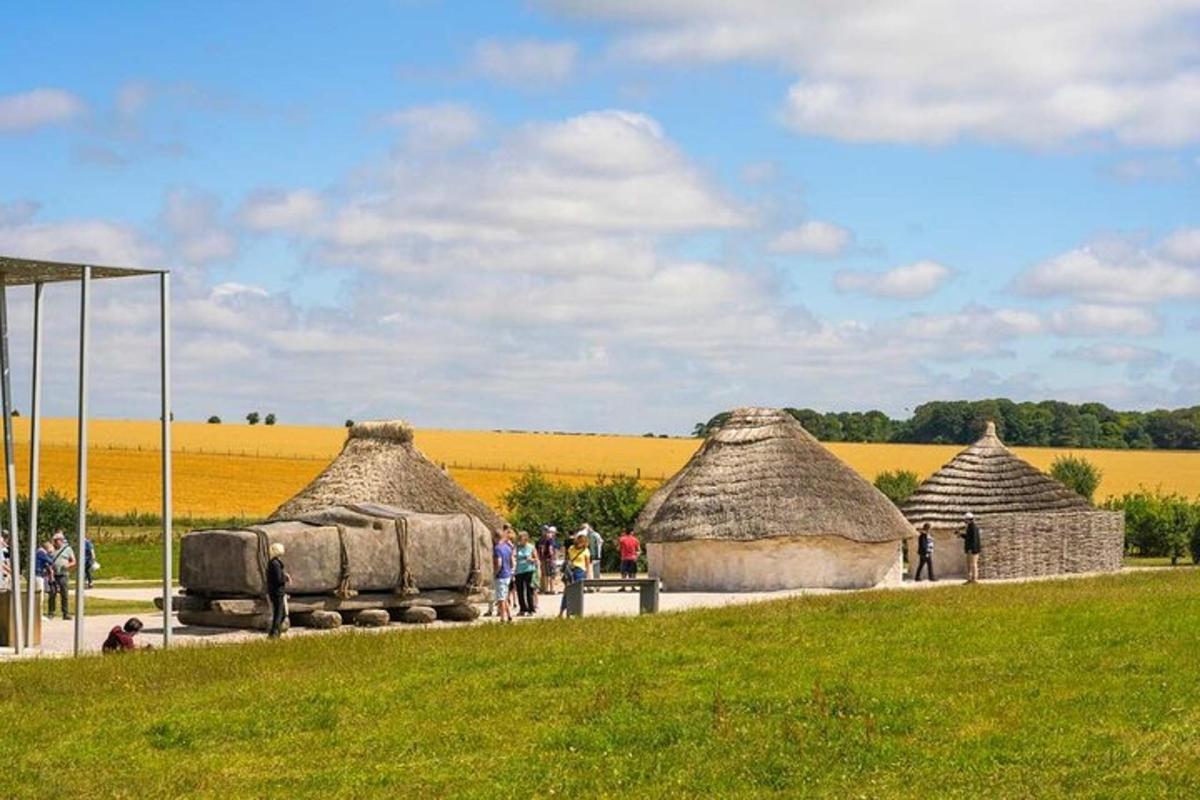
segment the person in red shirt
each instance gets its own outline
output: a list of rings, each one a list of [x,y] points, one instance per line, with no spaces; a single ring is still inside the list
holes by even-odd
[[[638,568],[638,558],[641,552],[640,542],[632,531],[627,531],[618,538],[618,547],[620,562],[620,574],[623,579],[636,579]],[[624,591],[626,587],[622,587],[620,591]]]
[[[122,652],[139,649],[133,637],[143,628],[143,623],[137,618],[131,618],[122,626],[115,626],[110,632],[102,647],[104,653]]]

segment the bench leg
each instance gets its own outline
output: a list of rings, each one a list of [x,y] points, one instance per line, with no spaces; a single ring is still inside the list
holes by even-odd
[[[564,601],[568,616],[577,617],[582,617],[584,613],[583,609],[584,597],[583,591],[584,585],[582,581],[578,581],[567,585],[564,591]]]
[[[639,587],[639,614],[646,614],[657,613],[659,609],[659,591],[657,582],[650,584],[644,584]]]

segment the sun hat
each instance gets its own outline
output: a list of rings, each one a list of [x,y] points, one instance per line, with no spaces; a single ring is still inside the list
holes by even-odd
[[[284,544],[277,542],[270,544],[269,552],[271,556],[274,557],[282,556],[285,551]]]

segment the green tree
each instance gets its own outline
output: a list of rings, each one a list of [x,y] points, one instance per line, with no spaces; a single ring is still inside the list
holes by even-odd
[[[884,471],[877,475],[874,482],[875,487],[892,501],[895,505],[900,506],[907,501],[920,485],[920,479],[917,473],[907,470]]]
[[[354,423],[355,424],[353,419],[346,419],[344,425],[344,427],[349,428],[353,427]]]
[[[1095,492],[1101,481],[1103,474],[1102,470],[1086,459],[1072,455],[1064,455],[1055,459],[1049,471],[1051,476],[1088,500],[1093,501]]]
[[[207,421],[208,424],[221,424],[221,417],[214,415],[208,418]]]
[[[249,425],[255,425],[259,423],[260,419],[260,415],[258,411],[254,411],[246,414],[246,419]]]
[[[276,415],[272,412],[266,415],[263,421],[265,425],[272,426],[276,424]]]

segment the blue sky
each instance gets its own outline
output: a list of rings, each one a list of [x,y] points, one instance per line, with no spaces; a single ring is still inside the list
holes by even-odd
[[[283,421],[326,423],[348,418],[407,416],[419,425],[680,432],[719,409],[746,403],[905,412],[926,399],[1003,395],[1019,399],[1099,400],[1130,409],[1197,403],[1200,373],[1193,347],[1200,315],[1200,3],[1013,3],[989,12],[915,2],[853,4],[853,9],[819,3],[548,0],[530,3],[361,2],[351,15],[333,3],[25,4],[0,10],[8,44],[0,59],[0,253],[171,267],[176,277],[177,417],[274,410]],[[109,417],[153,413],[152,286],[99,289],[96,411]],[[68,414],[74,364],[69,347],[52,346],[48,411]],[[76,318],[70,289],[54,287],[50,325],[57,342],[71,342]],[[14,357],[24,365],[27,294],[13,292]]]

